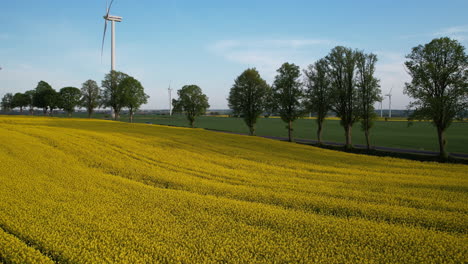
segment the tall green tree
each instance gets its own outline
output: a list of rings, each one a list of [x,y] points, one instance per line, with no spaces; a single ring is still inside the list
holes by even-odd
[[[95,108],[99,107],[101,99],[101,91],[99,87],[96,82],[97,81],[91,80],[87,80],[82,84],[81,93],[81,101],[80,105],[85,108],[86,108],[88,114],[88,118],[91,118]]]
[[[289,141],[293,142],[293,122],[305,113],[301,103],[304,93],[303,94],[302,84],[299,79],[301,74],[298,66],[288,63],[284,63],[277,71],[278,73],[275,78],[273,86],[273,95],[276,107],[282,120],[287,123],[288,135]]]
[[[3,97],[1,103],[1,107],[3,112],[8,112],[12,110],[13,106],[13,94],[11,93],[6,93]]]
[[[380,89],[379,80],[374,76],[375,72],[375,65],[377,61],[377,56],[371,53],[366,55],[364,52],[357,52],[357,56],[356,60],[357,64],[357,77],[359,110],[360,113],[361,127],[365,134],[367,150],[370,150],[370,130],[373,125],[374,121],[377,116],[375,112],[374,104],[380,100]]]
[[[73,87],[65,87],[60,90],[59,95],[60,100],[59,101],[59,107],[66,111],[70,118],[72,114],[77,106],[79,106],[80,101],[81,97],[81,93],[80,89]]]
[[[13,97],[12,106],[12,108],[16,108],[16,107],[20,108],[20,113],[23,113],[23,108],[27,106],[28,106],[29,101],[29,97],[26,94],[22,93],[15,93]]]
[[[47,114],[47,110],[49,109],[51,114],[52,114],[52,110],[57,107],[58,102],[58,98],[57,93],[48,83],[44,81],[40,81],[35,89],[34,95],[33,96],[33,100],[34,106],[39,108],[43,108],[43,112],[45,116]]]
[[[198,116],[205,114],[207,110],[210,106],[208,102],[208,97],[202,92],[201,88],[196,85],[184,85],[181,89],[177,91],[179,98],[172,101],[173,107],[173,111],[176,112],[185,113],[191,127],[194,128],[195,118]]]
[[[330,78],[328,72],[328,64],[326,59],[320,59],[313,64],[308,66],[308,69],[304,71],[306,88],[305,95],[305,105],[308,110],[317,114],[317,118],[316,120],[318,128],[317,129],[317,140],[320,145],[322,142],[322,136],[323,124],[328,112],[331,110],[331,83]]]
[[[35,90],[29,90],[24,93],[27,98],[28,98],[28,102],[27,105],[29,109],[29,114],[32,115],[34,114],[34,98]]]
[[[125,105],[129,110],[129,122],[133,122],[134,114],[141,106],[141,105],[146,104],[149,97],[144,91],[144,87],[142,85],[139,81],[132,77],[127,77],[118,85],[123,86],[119,88],[125,92]]]
[[[266,92],[265,99],[265,104],[264,108],[265,118],[267,118],[274,114],[276,110],[276,106],[275,103],[273,90],[271,86],[269,84]]]
[[[269,87],[265,80],[263,80],[258,72],[255,68],[249,68],[237,77],[231,90],[228,99],[228,104],[235,114],[242,116],[247,126],[248,126],[250,135],[255,135],[255,127],[258,117],[264,112],[267,101],[267,94]]]
[[[120,116],[121,109],[126,106],[126,94],[124,88],[119,84],[126,78],[130,76],[122,72],[114,71],[109,72],[111,73],[106,74],[105,78],[102,82],[103,93],[102,100],[102,104],[107,107],[111,107],[114,112],[114,119],[118,120]]]
[[[346,141],[345,146],[347,149],[352,148],[352,126],[359,118],[359,110],[358,89],[355,76],[357,52],[349,48],[338,46],[331,50],[331,52],[325,57],[329,66],[329,72],[331,80],[331,85],[332,99],[331,108],[340,119],[340,124],[344,127]]]
[[[446,148],[446,144],[445,131],[451,124],[454,118],[460,113],[465,111],[468,107],[468,57],[465,52],[465,48],[458,41],[445,37],[435,39],[424,45],[420,45],[413,48],[411,53],[406,56],[407,60],[405,64],[412,79],[411,83],[406,83],[405,93],[415,99],[409,106],[409,107],[415,110],[410,118],[421,119],[431,119],[437,130],[439,145],[440,157],[445,160],[449,157]]]

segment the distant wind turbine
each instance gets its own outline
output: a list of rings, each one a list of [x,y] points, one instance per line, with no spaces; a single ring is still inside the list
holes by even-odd
[[[101,56],[101,60],[102,58],[104,46],[105,38],[107,27],[107,22],[110,21],[112,22],[111,27],[111,70],[115,71],[115,65],[116,61],[115,56],[115,22],[120,22],[122,21],[122,17],[114,16],[109,14],[110,10],[111,7],[114,0],[111,0],[111,1],[108,7],[107,4],[107,0],[106,3],[106,14],[103,18],[105,19],[105,23],[103,37],[102,41]]]
[[[173,88],[172,90],[171,85],[171,81],[168,88],[169,100],[169,115],[172,116],[172,100],[171,96]]]
[[[384,96],[388,96],[389,98],[389,118],[391,118],[391,101],[393,86],[392,87],[389,93]]]
[[[381,98],[380,103],[380,116],[382,119],[383,115],[383,109],[382,108],[383,98]]]

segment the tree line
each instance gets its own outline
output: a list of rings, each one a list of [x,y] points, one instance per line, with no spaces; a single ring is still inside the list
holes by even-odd
[[[55,109],[63,109],[70,117],[75,110],[82,107],[87,110],[88,117],[91,118],[95,110],[100,107],[111,107],[114,112],[114,116],[115,120],[119,119],[121,110],[126,107],[129,111],[129,121],[133,122],[134,113],[140,108],[140,106],[146,103],[149,96],[144,92],[144,88],[140,82],[133,77],[121,72],[115,71],[106,74],[100,88],[95,80],[88,80],[83,83],[81,89],[74,87],[66,87],[62,88],[58,91],[54,90],[51,85],[44,81],[40,81],[35,89],[27,91],[23,93],[6,93],[2,99],[1,106],[3,111],[9,111],[14,108],[19,108],[22,114],[24,108],[29,108],[29,113],[34,114],[34,108],[42,109],[44,115],[51,115]]]
[[[251,135],[255,135],[255,127],[258,117],[265,112],[276,112],[286,124],[289,141],[293,141],[293,124],[295,120],[311,112],[316,113],[318,126],[317,135],[318,144],[322,144],[322,137],[323,123],[328,113],[332,110],[340,119],[345,133],[346,147],[352,147],[351,130],[354,123],[360,119],[370,149],[369,133],[374,117],[374,103],[380,100],[379,80],[375,78],[375,65],[378,57],[373,53],[368,54],[359,50],[339,46],[332,49],[327,56],[310,65],[303,71],[295,64],[285,63],[279,68],[271,86],[263,79],[255,68],[246,69],[235,81],[228,98],[229,106],[237,115],[242,116],[249,129]]]
[[[382,100],[379,81],[375,76],[377,55],[341,46],[337,46],[331,50],[327,56],[316,61],[301,72],[297,65],[285,63],[278,69],[272,85],[268,85],[255,68],[249,68],[237,77],[230,91],[228,99],[229,106],[235,114],[242,117],[249,129],[250,135],[255,135],[255,126],[258,118],[263,114],[277,113],[286,124],[289,141],[293,141],[293,122],[311,111],[316,114],[318,144],[322,144],[322,133],[324,121],[329,112],[334,112],[340,119],[340,123],[344,130],[345,148],[352,148],[352,137],[351,133],[353,125],[358,121],[365,134],[367,149],[370,149],[370,132],[376,117],[374,104]],[[437,131],[441,159],[447,159],[445,132],[453,120],[466,114],[468,106],[468,58],[463,47],[458,41],[446,37],[433,40],[429,43],[415,47],[406,57],[405,67],[412,78],[411,82],[405,84],[404,93],[415,100],[408,107],[413,110],[409,120],[431,120]]]

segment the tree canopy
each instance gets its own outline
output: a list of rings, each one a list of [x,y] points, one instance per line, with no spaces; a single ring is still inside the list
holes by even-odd
[[[1,103],[1,105],[2,111],[7,112],[12,110],[13,106],[13,94],[11,93],[6,93],[3,97]]]
[[[19,107],[22,114],[24,106],[25,107],[28,106],[29,102],[29,96],[23,93],[15,93],[13,97],[12,104],[12,108],[13,108]]]
[[[86,108],[88,114],[88,118],[91,118],[92,115],[97,107],[99,107],[101,98],[101,91],[99,87],[96,82],[97,81],[91,80],[87,80],[82,84],[81,93],[81,100],[80,104],[81,106]]]
[[[332,95],[331,108],[341,120],[340,123],[343,127],[345,131],[346,144],[346,148],[352,148],[352,139],[351,134],[353,123],[359,119],[359,110],[358,89],[355,76],[357,52],[349,48],[337,46],[326,56],[331,82],[331,91]]]
[[[460,113],[465,111],[468,107],[468,57],[465,52],[465,48],[457,41],[445,37],[435,39],[424,45],[420,45],[413,48],[411,53],[406,56],[407,60],[405,64],[412,79],[410,83],[406,83],[405,89],[405,93],[414,99],[409,106],[413,111],[411,118],[420,119],[431,119],[437,130],[440,154],[442,159],[448,159],[448,154],[446,148],[445,130],[449,127],[454,118]]]
[[[249,128],[250,135],[255,135],[255,125],[259,116],[264,112],[267,102],[267,98],[269,87],[265,80],[263,80],[258,72],[255,68],[249,68],[237,77],[228,97],[228,104],[235,114],[242,116],[246,124]]]
[[[144,91],[144,88],[140,82],[134,78],[129,76],[122,81],[119,85],[122,86],[118,89],[124,91],[125,103],[125,107],[128,107],[129,111],[129,122],[133,122],[134,112],[139,109],[141,105],[146,104],[149,97]]]
[[[35,91],[33,97],[33,102],[34,106],[39,108],[43,108],[43,111],[44,115],[47,114],[47,109],[49,109],[52,114],[52,110],[57,107],[58,102],[58,98],[57,93],[48,83],[44,81],[40,81],[35,89]]]
[[[81,97],[81,93],[80,89],[73,87],[65,87],[61,89],[59,93],[60,97],[59,107],[63,109],[63,110],[67,112],[68,116],[71,116],[77,106],[79,106],[80,101]]]
[[[377,61],[377,56],[371,53],[369,54],[359,51],[356,58],[357,74],[358,97],[359,113],[359,117],[361,121],[361,127],[365,134],[367,149],[370,150],[370,130],[373,125],[373,122],[376,117],[374,106],[374,104],[380,100],[380,89],[379,80],[374,76],[375,72],[375,65]]]
[[[320,145],[322,141],[322,135],[323,123],[328,113],[331,109],[331,83],[328,71],[328,62],[324,59],[320,59],[313,64],[308,66],[308,70],[304,70],[306,90],[305,91],[305,105],[307,110],[316,113],[317,117],[316,121],[318,126],[317,131],[317,140]]]
[[[208,98],[202,91],[200,87],[196,85],[185,85],[179,90],[177,92],[179,99],[173,99],[172,103],[174,108],[174,112],[184,112],[186,115],[191,127],[194,127],[195,118],[206,113],[206,111],[209,107]]]
[[[119,118],[121,109],[126,106],[127,102],[126,101],[126,93],[123,86],[119,84],[126,78],[130,76],[122,72],[114,71],[109,72],[111,73],[106,74],[105,78],[102,82],[103,93],[102,100],[102,104],[107,107],[111,107],[114,111],[115,115],[114,117],[116,121]]]
[[[284,63],[277,71],[278,73],[275,77],[274,83],[272,88],[273,92],[273,97],[275,102],[276,108],[278,111],[282,120],[287,123],[288,134],[289,136],[289,141],[293,141],[292,130],[293,132],[292,124],[295,120],[304,114],[304,110],[301,103],[303,96],[302,84],[299,79],[300,77],[300,68],[294,64]]]

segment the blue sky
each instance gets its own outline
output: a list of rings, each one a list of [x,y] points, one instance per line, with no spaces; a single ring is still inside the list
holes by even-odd
[[[410,100],[402,93],[404,82],[409,80],[403,64],[405,55],[409,53],[412,47],[429,42],[433,38],[447,36],[457,39],[466,47],[468,46],[468,1],[283,1],[267,0],[207,1],[184,1],[178,0],[156,1],[143,0],[139,1],[115,0],[110,14],[123,16],[123,22],[116,25],[116,43],[117,69],[138,78],[151,98],[144,109],[168,109],[167,87],[171,81],[173,89],[179,89],[186,84],[198,84],[208,96],[212,108],[227,108],[226,98],[235,78],[248,67],[256,67],[264,79],[271,83],[275,75],[275,71],[284,61],[295,63],[303,68],[326,55],[334,46],[341,45],[378,54],[377,75],[380,79],[383,93],[393,88],[392,108],[404,109]],[[110,68],[110,32],[108,30],[103,59],[101,63],[101,44],[104,25],[105,0],[60,1],[56,0],[21,0],[9,1],[3,0],[0,5],[0,79],[0,97],[7,92],[22,92],[35,88],[40,79],[47,81],[57,90],[66,86],[80,87],[86,79],[95,79],[99,84]]]

